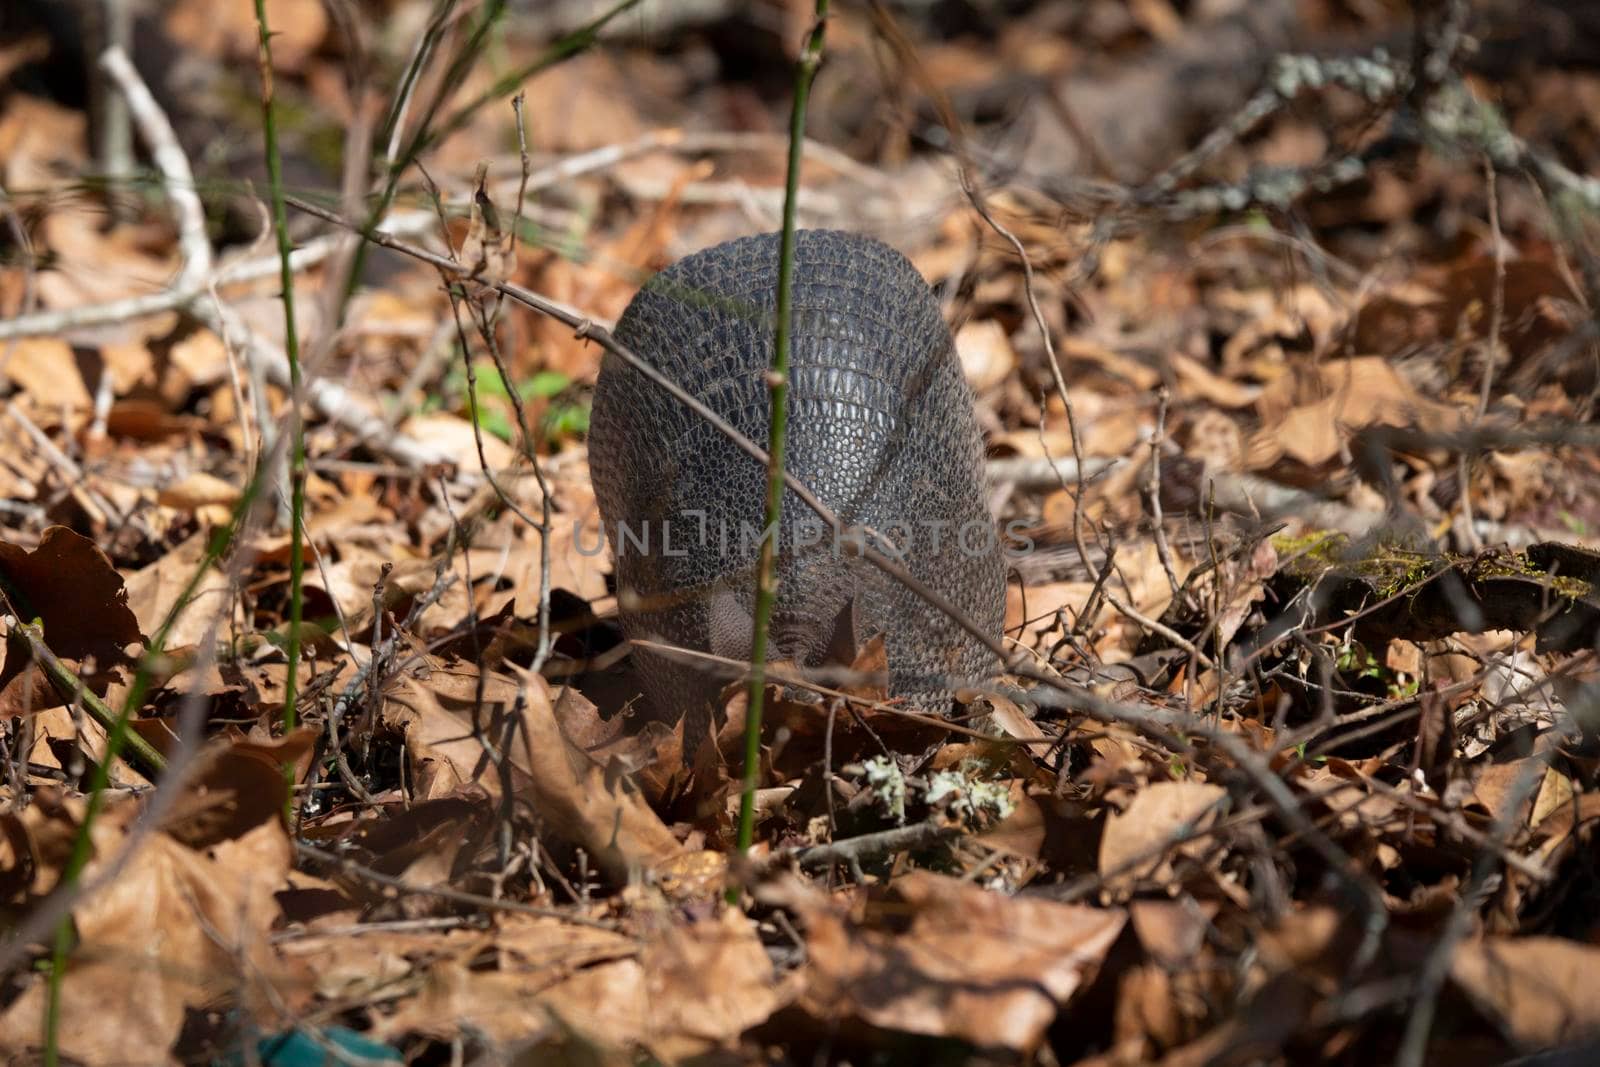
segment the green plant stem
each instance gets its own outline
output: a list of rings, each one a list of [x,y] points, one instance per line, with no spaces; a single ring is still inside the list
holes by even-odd
[[[26,644],[31,657],[63,699],[81,704],[88,715],[107,732],[108,737],[126,726],[127,716],[113,710],[83,682],[46,644],[41,626],[37,621],[18,625],[18,640]],[[165,770],[165,758],[139,734],[130,732],[126,738],[126,762],[152,782]]]
[[[128,762],[142,772],[139,762],[153,752],[140,755],[144,740],[128,727],[134,713],[143,706],[154,669],[161,663],[173,629],[192,602],[206,573],[229,551],[252,512],[279,454],[274,447],[261,459],[234,508],[227,526],[209,538],[205,553],[156,630],[130,684],[119,713],[106,724],[86,697],[83,703],[108,732],[103,757],[94,764],[89,781],[85,811],[55,893],[66,894],[74,892],[93,853],[92,829],[105,803],[111,768],[127,747],[136,753]],[[51,951],[44,1018],[44,1064],[58,1067],[61,998],[67,958],[73,943],[73,927],[70,912],[57,925]],[[36,629],[26,635],[53,686],[68,685],[76,695],[87,692],[78,678],[51,653]],[[280,173],[275,184],[281,252],[286,233]],[[289,344],[295,344],[296,335],[292,325],[288,332]],[[286,300],[291,279],[286,273],[284,283]],[[266,26],[262,23],[263,49],[266,45]],[[109,717],[109,708],[100,702],[100,709]],[[164,761],[151,766],[159,774]]]
[[[277,129],[269,26],[264,0],[254,0],[259,33],[259,59],[262,84],[262,109],[267,169],[280,265],[280,280],[285,328],[285,353],[290,375],[289,424],[291,459],[289,631],[286,644],[287,672],[284,701],[283,726],[286,733],[296,726],[297,675],[301,651],[301,627],[303,615],[304,528],[306,457],[301,409],[302,383],[293,291],[292,242],[288,230]]]
[[[160,624],[131,681],[121,709],[107,727],[107,738],[102,759],[96,762],[91,773],[85,811],[56,892],[69,893],[75,889],[93,853],[92,832],[110,782],[110,768],[122,755],[124,747],[136,748],[145,742],[128,727],[134,712],[142,707],[155,666],[161,662],[171,633],[196,594],[205,575],[229,551],[260,495],[275,457],[270,451],[261,461],[234,508],[227,526],[209,539],[205,553]],[[49,1067],[59,1065],[60,1001],[67,959],[72,943],[72,921],[69,913],[58,925],[52,947],[44,1021],[44,1063]],[[39,657],[53,683],[58,682],[49,665],[53,662],[68,676],[72,674],[53,654]],[[81,681],[72,675],[74,691],[82,689]],[[128,761],[139,770],[136,761]]]
[[[402,176],[421,153],[467,124],[479,108],[514,92],[529,79],[592,47],[609,21],[637,5],[641,0],[621,0],[592,20],[547,47],[537,58],[506,74],[467,103],[456,109],[437,129],[431,128],[431,120],[449,94],[458,88],[480,50],[485,36],[505,6],[503,0],[497,0],[489,5],[432,96],[420,122],[400,152],[390,162],[383,185],[360,229],[362,243],[357,247],[345,282],[344,301],[354,294],[373,236],[394,200]]]
[[[787,427],[787,390],[793,322],[792,298],[795,249],[796,212],[809,92],[821,61],[829,0],[815,0],[815,22],[796,66],[779,262],[774,348],[769,384],[771,399],[768,482],[764,529],[758,565],[745,740],[745,759],[737,842],[740,852],[748,852],[754,840],[755,795],[759,780],[759,758],[769,624],[777,592],[774,562],[784,489],[784,461]]]
[[[449,95],[457,89],[475,61],[489,32],[504,12],[506,0],[490,0],[461,47],[451,59],[450,64],[424,109],[416,128],[400,153],[389,161],[382,188],[361,228],[362,242],[357,246],[345,278],[338,318],[342,321],[345,308],[354,292],[365,264],[371,238],[392,204],[402,175],[415,160],[428,142],[427,135],[432,119]]]

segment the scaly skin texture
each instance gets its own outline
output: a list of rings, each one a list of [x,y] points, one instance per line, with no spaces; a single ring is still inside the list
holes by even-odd
[[[836,231],[801,231],[797,237],[787,468],[845,521],[891,535],[910,571],[998,637],[1003,621],[1004,563],[982,493],[982,445],[971,398],[935,297],[909,260],[875,239]],[[766,472],[713,428],[614,356],[604,356],[594,399],[588,454],[599,508],[613,550],[623,626],[626,634],[748,660],[755,567]],[[772,626],[773,658],[817,667],[838,653],[841,634],[861,642],[878,633],[885,637],[893,693],[925,711],[947,711],[952,687],[988,679],[999,665],[982,645],[915,595],[842,547],[792,491],[785,497],[778,558],[779,594]],[[771,407],[768,385],[779,239],[776,233],[728,242],[684,258],[646,283],[619,320],[613,335],[755,441],[766,442]],[[634,655],[642,687],[661,717],[703,716],[724,681],[702,667],[638,649]]]

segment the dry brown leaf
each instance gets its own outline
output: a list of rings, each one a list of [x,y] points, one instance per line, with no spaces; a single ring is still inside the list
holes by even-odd
[[[13,594],[20,594],[21,601],[13,604],[25,620],[37,619],[43,624],[45,640],[59,656],[77,658],[94,655],[103,665],[123,661],[125,646],[145,640],[129,604],[129,593],[120,574],[94,542],[63,526],[50,526],[44,531],[36,548],[30,551],[0,541],[0,568]]]
[[[894,881],[888,899],[869,908],[865,923],[851,922],[825,901],[801,896],[810,964],[802,1004],[816,1019],[855,1019],[886,1029],[963,1040],[982,1047],[1027,1051],[1037,1047],[1058,1010],[1091,975],[1125,924],[1124,912],[1004,896],[955,879],[918,871]]]
[[[1004,327],[995,319],[971,320],[960,328],[954,339],[958,357],[967,380],[974,392],[980,394],[1000,384],[1015,373],[1017,357]]]
[[[172,344],[168,352],[169,371],[166,377],[177,381],[186,392],[227,382],[229,374],[229,356],[226,346],[220,337],[210,330],[198,329]]]
[[[681,853],[681,845],[632,785],[623,780],[608,780],[605,772],[565,736],[555,718],[546,682],[538,675],[525,675],[520,683],[499,674],[485,678],[484,704],[477,721],[496,724],[520,702],[522,716],[510,754],[516,792],[527,797],[540,818],[561,839],[585,849],[614,880],[624,880],[632,868],[649,868]],[[385,722],[404,730],[420,797],[439,797],[473,784],[496,796],[500,795],[500,773],[472,729],[477,680],[465,665],[449,671],[437,670],[426,680],[408,676],[389,694],[384,713]],[[449,702],[460,710],[446,710]]]
[[[1114,1030],[1115,1063],[1131,1065],[1156,1062],[1155,1049],[1171,1048],[1195,1039],[1208,1030],[1214,1005],[1225,1001],[1230,991],[1227,977],[1213,969],[1171,969],[1160,963],[1134,967],[1124,975],[1118,985]]]
[[[716,919],[688,924],[667,922],[650,934],[640,958],[644,971],[648,1026],[639,1043],[666,1062],[678,1062],[720,1049],[731,1050],[740,1034],[770,1017],[788,998],[779,991],[772,964],[749,918],[735,909],[724,909]]]
[[[0,172],[8,189],[48,189],[61,173],[73,173],[85,160],[87,115],[80,110],[69,110],[39,96],[24,94],[11,94],[0,114]]]
[[[1013,778],[1008,787],[1009,798],[1013,808],[1012,813],[995,826],[979,834],[977,840],[985,846],[993,848],[1004,854],[1029,860],[1039,860],[1047,841],[1049,830],[1044,804],[1029,792],[1023,780]]]
[[[1204,842],[1184,844],[1193,835],[1214,825],[1221,814],[1220,805],[1228,795],[1222,786],[1196,781],[1159,781],[1139,790],[1126,810],[1107,817],[1099,853],[1099,871],[1110,895],[1123,895],[1131,892],[1139,882],[1148,880],[1167,881],[1172,875],[1172,855],[1194,856],[1204,851]]]
[[[241,492],[238,487],[215,476],[199,471],[195,471],[159,490],[157,496],[157,502],[165,506],[192,511],[206,509],[214,513],[219,507],[225,522],[229,508],[239,500]]]
[[[552,919],[505,918],[496,937],[452,937],[455,948],[429,968],[420,994],[401,1003],[397,1012],[379,1019],[377,1034],[391,1040],[412,1032],[450,1038],[471,1027],[506,1045],[550,1040],[569,1027],[604,1050],[643,1050],[668,1063],[733,1047],[740,1033],[764,1021],[785,1001],[751,920],[736,910],[723,910],[717,917],[696,922],[653,922],[641,938],[565,924]],[[467,965],[491,947],[499,957],[497,971]],[[403,945],[414,955],[421,943],[412,936]]]
[[[1192,965],[1195,957],[1204,944],[1207,932],[1220,907],[1216,901],[1197,901],[1190,898],[1176,901],[1152,900],[1137,900],[1129,902],[1128,909],[1133,928],[1146,952],[1164,967],[1175,969]]]
[[[627,103],[631,96],[629,81],[637,71],[620,68],[616,58],[602,51],[591,51],[555,68],[528,86],[527,133],[530,145],[539,144],[549,151],[576,152],[632,140],[644,132],[637,111]]]
[[[128,605],[143,627],[152,633],[160,627],[193,576],[205,554],[210,531],[201,530],[150,564],[130,575],[127,581]],[[208,567],[180,618],[168,634],[167,647],[174,648],[200,644],[214,623],[225,625],[228,620],[226,612],[239,610],[226,577],[214,567]]]
[[[1205,409],[1188,426],[1184,436],[1186,454],[1204,461],[1211,472],[1237,470],[1241,466],[1245,450],[1244,435],[1235,419],[1213,409]]]
[[[176,251],[155,255],[137,226],[120,226],[103,231],[104,210],[85,199],[70,199],[52,206],[41,222],[42,243],[55,255],[51,270],[39,273],[36,285],[41,304],[53,308],[80,307],[125,297],[147,295],[166,286],[177,267]],[[125,326],[126,336],[139,336],[138,327]]]
[[[1063,612],[1069,629],[1077,621],[1080,608],[1086,603],[1093,589],[1093,583],[1086,581],[1047,582],[1025,588],[1015,583],[1008,583],[1005,629],[1025,645],[1032,644],[1038,637],[1056,630],[1058,612]]]
[[[1531,757],[1504,761],[1486,761],[1476,768],[1476,776],[1473,781],[1473,796],[1496,820],[1505,818],[1507,804],[1517,792],[1524,776],[1530,773],[1540,773],[1528,765],[1535,760]],[[1521,808],[1526,810],[1532,799],[1524,789],[1521,794]],[[1507,825],[1518,826],[1521,820]]]
[[[107,414],[106,429],[109,436],[146,442],[157,442],[176,435],[195,431],[203,425],[202,421],[192,416],[170,414],[161,404],[145,399],[124,399],[115,401]]]
[[[1061,340],[1059,347],[1060,357],[1065,360],[1085,362],[1097,367],[1109,374],[1130,384],[1139,391],[1152,391],[1161,381],[1161,373],[1151,366],[1083,337],[1069,335]],[[1052,397],[1053,406],[1059,407],[1059,397]]]
[[[418,995],[404,1001],[392,1016],[380,1019],[373,1036],[390,1039],[413,1032],[448,1038],[460,1033],[463,1026],[499,1045],[527,1046],[556,1039],[570,1029],[591,1048],[613,1049],[625,1046],[628,1036],[644,1032],[643,992],[645,976],[636,958],[621,958],[588,966],[569,974],[563,967],[543,979],[523,973],[485,972],[453,959],[433,962],[426,968]]]
[[[165,29],[173,39],[218,61],[255,60],[260,34],[251,5],[216,4],[207,0],[177,0],[165,11]],[[266,0],[267,20],[273,31],[272,56],[274,67],[280,71],[297,71],[324,38],[328,25],[326,10],[318,0]]]
[[[302,727],[282,738],[267,742],[237,740],[212,742],[199,754],[189,772],[187,788],[168,811],[160,827],[164,833],[186,846],[201,851],[219,842],[241,837],[258,825],[279,819],[289,795],[284,768],[306,763],[321,732],[316,728]],[[167,744],[147,730],[140,732],[165,753],[170,750],[171,729],[163,731]],[[143,723],[161,723],[161,719],[139,721]]]
[[[1452,430],[1462,419],[1461,411],[1419,393],[1386,358],[1366,356],[1326,362],[1304,377],[1285,375],[1263,392],[1256,402],[1264,426],[1251,442],[1251,467],[1266,467],[1284,455],[1314,468],[1338,457],[1349,432],[1376,425],[1413,426],[1432,431]]]
[[[1262,392],[1260,386],[1246,385],[1216,374],[1197,360],[1181,353],[1172,353],[1168,360],[1176,372],[1179,385],[1178,396],[1185,399],[1196,398],[1204,400],[1223,408],[1238,409],[1250,406]]]
[[[1276,574],[1279,563],[1277,552],[1270,538],[1264,538],[1257,543],[1247,556],[1241,559],[1225,560],[1214,570],[1207,584],[1214,588],[1216,583],[1221,582],[1223,603],[1215,625],[1216,640],[1221,647],[1230,643],[1255,606],[1266,594],[1266,581]]]
[[[159,832],[146,837],[114,880],[74,907],[78,941],[62,991],[60,1038],[63,1055],[89,1065],[166,1062],[189,1010],[212,1003],[216,997],[240,988],[241,966],[261,970],[272,966],[266,935],[278,913],[274,892],[283,886],[293,851],[281,823],[273,819],[237,838],[214,843],[202,854]],[[45,994],[45,976],[37,974],[0,1019],[0,1042],[13,1051],[39,1046]],[[92,831],[96,854],[85,875],[90,880],[120,848],[140,809],[130,799],[105,808]],[[76,825],[84,805],[72,800],[64,813],[41,813],[35,804],[19,818],[26,832],[49,832]]]
[[[1594,980],[1600,973],[1600,948],[1554,937],[1525,937],[1521,938],[1491,938],[1458,947],[1451,963],[1451,979],[1489,1016],[1519,1045],[1531,1051],[1600,1036],[1600,984]]]
[[[16,388],[30,397],[36,405],[54,411],[65,409],[86,410],[92,405],[89,389],[84,382],[71,347],[57,338],[40,337],[19,339],[9,343],[4,358],[0,360],[0,370]]]
[[[129,605],[129,591],[108,558],[92,541],[63,526],[53,526],[45,530],[37,547],[31,551],[0,541],[0,574],[5,580],[11,607],[25,623],[37,619],[42,625],[44,642],[56,656],[73,665],[92,659],[93,669],[79,672],[86,684],[103,695],[120,665],[129,662],[127,648],[146,640]],[[0,670],[0,706],[4,714],[20,714],[62,702],[40,675],[31,687],[31,706],[16,704],[18,683],[32,662],[27,645],[18,638],[7,642],[4,665]]]
[[[471,422],[452,414],[441,412],[413,414],[401,427],[402,432],[418,440],[427,441],[437,453],[447,455],[459,471],[481,471],[483,464],[480,460],[478,448],[481,440],[483,457],[492,473],[510,467],[516,456],[515,450],[499,437],[485,430],[476,432]]]
[[[1569,334],[1574,324],[1564,310],[1576,301],[1566,275],[1553,264],[1532,259],[1510,259],[1499,282],[1493,257],[1481,254],[1423,274],[1431,277],[1433,288],[1416,285],[1395,288],[1375,296],[1361,307],[1349,329],[1350,343],[1358,353],[1396,352],[1458,338],[1462,334],[1481,337],[1488,333],[1498,283],[1507,312],[1499,338],[1516,359],[1527,358]]]

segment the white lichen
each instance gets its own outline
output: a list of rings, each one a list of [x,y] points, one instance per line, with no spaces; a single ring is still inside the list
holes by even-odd
[[[904,823],[907,794],[907,783],[901,770],[893,760],[884,756],[879,756],[865,762],[863,766],[863,780],[873,791],[882,809],[898,823]]]
[[[930,808],[942,808],[949,814],[968,826],[986,826],[1002,821],[1014,811],[1007,786],[1001,784],[979,780],[962,771],[947,770],[936,773],[930,780],[925,799]]]

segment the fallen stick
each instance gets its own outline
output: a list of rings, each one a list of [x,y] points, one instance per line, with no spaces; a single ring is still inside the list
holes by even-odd
[[[50,335],[131,321],[177,310],[184,310],[212,290],[274,276],[280,271],[279,259],[275,256],[246,258],[222,265],[196,283],[185,281],[184,270],[168,289],[110,302],[37,312],[0,323],[0,341],[25,337]],[[335,252],[342,235],[325,235],[305,244],[291,253],[291,270],[303,271],[324,261]],[[395,236],[420,235],[438,224],[430,212],[401,212],[389,217],[380,229]]]
[[[912,849],[922,848],[943,840],[960,836],[965,832],[959,824],[947,824],[941,821],[928,820],[922,822],[801,849],[790,853],[781,853],[773,859],[792,858],[804,870],[821,869],[836,863],[857,864],[864,860]]]
[[[0,324],[0,340],[30,332],[51,332],[114,321],[107,308],[120,314],[137,304],[136,315],[182,309],[234,344],[273,382],[285,387],[289,381],[287,361],[281,350],[255,335],[236,313],[211,300],[212,253],[206,232],[203,206],[196,192],[192,171],[169,120],[122,49],[113,46],[102,53],[101,64],[127,99],[131,115],[163,179],[178,229],[183,264],[171,288],[161,293],[108,305],[53,312]],[[354,432],[366,446],[414,468],[449,462],[447,453],[389,429],[382,419],[359,403],[347,389],[324,378],[307,382],[306,395],[321,416]],[[336,242],[317,247],[318,256],[331,255]],[[40,325],[54,325],[55,331],[39,331]]]

